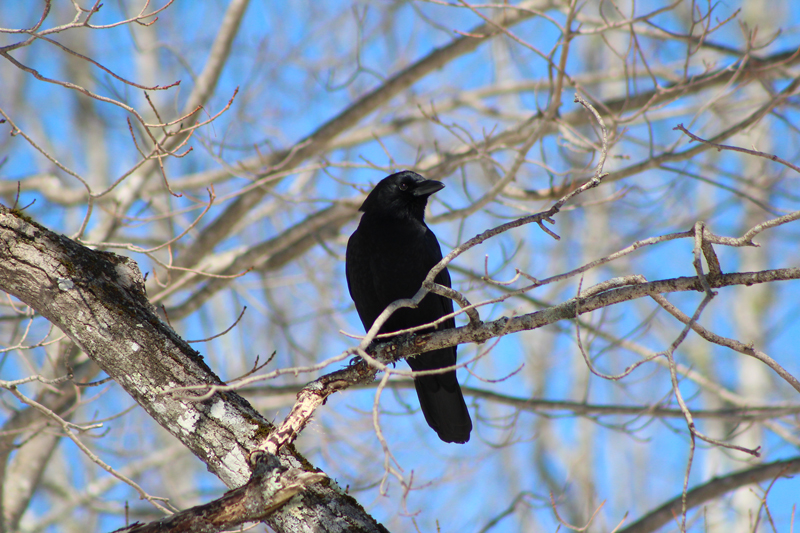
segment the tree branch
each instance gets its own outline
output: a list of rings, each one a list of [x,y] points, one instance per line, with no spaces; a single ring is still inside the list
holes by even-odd
[[[135,523],[125,528],[118,529],[115,533],[161,533],[178,532],[215,533],[222,530],[229,530],[249,522],[263,521],[283,506],[292,498],[314,484],[328,479],[326,475],[321,473],[305,472],[297,468],[289,469],[282,466],[276,457],[263,454],[255,467],[250,480],[246,485],[230,491],[217,500],[182,511],[164,519],[146,524]]]
[[[225,392],[203,401],[188,401],[185,394],[177,395],[169,392],[177,386],[220,385],[221,381],[204,362],[201,356],[159,319],[145,296],[143,278],[134,262],[114,254],[91,250],[50,231],[19,213],[0,205],[0,288],[34,308],[71,338],[93,360],[137,401],[153,419],[183,443],[197,456],[229,487],[241,487],[251,476],[250,454],[274,427],[237,394]],[[361,531],[386,531],[358,503],[331,482],[315,484],[304,493],[304,506],[278,509],[266,521],[275,530],[299,532],[340,531],[345,523]],[[285,447],[277,458],[283,467],[314,473],[315,469],[293,447]]]
[[[741,487],[783,477],[800,472],[800,457],[795,457],[791,459],[761,465],[743,470],[724,476],[714,478],[706,483],[687,492],[685,501],[687,510],[696,507]],[[671,521],[681,514],[682,502],[682,496],[678,496],[627,527],[617,530],[617,533],[649,533],[657,530]]]

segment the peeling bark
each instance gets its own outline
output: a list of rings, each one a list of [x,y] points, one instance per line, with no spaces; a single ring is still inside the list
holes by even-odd
[[[237,394],[227,391],[201,401],[194,401],[188,393],[170,393],[176,387],[223,384],[199,355],[173,329],[161,321],[144,293],[144,282],[135,262],[112,253],[92,250],[31,221],[21,214],[0,206],[0,288],[29,305],[64,332],[159,423],[193,452],[230,488],[242,487],[251,477],[252,469],[248,459],[256,444],[275,428]],[[277,531],[308,532],[332,531],[386,531],[357,502],[329,480],[313,486],[297,497],[290,509],[280,508],[265,521]],[[281,450],[277,458],[282,468],[295,472],[318,474],[317,470],[290,445]]]

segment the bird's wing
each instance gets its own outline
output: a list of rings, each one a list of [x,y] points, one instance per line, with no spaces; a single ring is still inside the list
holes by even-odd
[[[376,311],[375,291],[372,285],[375,276],[371,267],[372,262],[368,256],[368,251],[363,248],[365,244],[358,230],[355,231],[349,239],[346,251],[346,276],[349,292],[363,325],[366,331],[370,328],[380,310]]]

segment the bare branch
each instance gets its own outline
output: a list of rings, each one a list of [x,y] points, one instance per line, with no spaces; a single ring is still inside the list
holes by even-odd
[[[769,463],[748,468],[723,476],[717,477],[689,491],[685,497],[685,505],[687,510],[692,509],[741,487],[786,476],[800,472],[800,456],[786,460]],[[683,497],[678,496],[626,527],[618,530],[618,533],[648,533],[653,532],[672,521],[681,510]]]

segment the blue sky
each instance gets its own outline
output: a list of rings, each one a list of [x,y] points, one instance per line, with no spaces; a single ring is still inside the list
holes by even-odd
[[[538,472],[548,472],[567,498],[581,499],[581,488],[572,484],[584,460],[593,466],[597,502],[576,501],[578,506],[606,502],[603,518],[613,527],[628,511],[629,521],[681,491],[689,443],[683,420],[639,421],[634,435],[588,421],[562,416],[547,424],[540,414],[521,413],[480,400],[469,401],[475,419],[483,417],[469,446],[449,446],[439,442],[418,414],[397,416],[417,407],[412,393],[383,392],[381,423],[404,474],[432,487],[412,492],[403,508],[398,482],[391,482],[387,498],[378,492],[383,455],[368,425],[374,389],[335,394],[297,443],[313,462],[344,485],[353,484],[353,493],[375,517],[395,530],[412,529],[410,513],[422,531],[449,530],[475,531],[509,504],[517,487],[530,491],[528,514],[545,532],[558,527],[546,501],[548,489]],[[391,17],[382,18],[390,3],[254,3],[249,9],[207,112],[222,108],[238,86],[241,91],[231,110],[199,135],[192,155],[166,164],[173,178],[235,162],[241,158],[292,145],[400,69],[479,22],[469,11],[424,3],[397,5]],[[613,218],[613,233],[591,250],[574,246],[603,213],[592,206],[559,214],[554,229],[563,239],[555,241],[535,227],[522,228],[464,254],[454,265],[479,271],[487,253],[497,279],[511,279],[515,266],[543,279],[630,244],[636,239],[688,229],[701,215],[719,235],[739,235],[746,226],[744,202],[729,190],[702,184],[691,174],[739,188],[742,160],[725,153],[697,164],[685,161],[608,186],[607,193],[628,191],[605,216]],[[290,302],[291,338],[278,335],[270,302],[248,303],[264,297],[263,279],[250,274],[235,283],[236,292],[215,298],[205,309],[179,324],[183,338],[198,339],[220,329],[220,316],[235,317],[244,304],[252,306],[241,327],[228,337],[196,346],[225,380],[277,350],[276,364],[291,364],[303,349],[328,358],[353,344],[335,331],[343,324],[353,333],[362,332],[344,286],[342,239],[311,251],[300,261],[265,277],[276,285],[268,293],[278,303]],[[574,342],[574,324],[564,324],[502,339],[487,359],[470,368],[481,378],[498,379],[523,366],[523,371],[499,383],[486,383],[462,370],[460,380],[466,385],[514,395],[631,404],[668,396],[671,387],[664,369],[644,366],[618,385],[587,375]],[[96,60],[126,78],[142,75],[134,53],[158,41],[158,57],[164,68],[156,83],[182,82],[180,87],[157,95],[165,113],[181,108],[206,58],[226,4],[222,2],[174,5],[162,15],[153,34],[122,27],[93,34],[87,46]],[[23,130],[43,128],[60,161],[81,173],[87,172],[93,140],[75,134],[82,112],[72,91],[26,80],[26,109],[13,113]],[[693,122],[692,113],[631,126],[606,164],[613,171],[648,156],[650,132],[660,146],[688,142],[673,128],[678,119],[700,134],[717,131],[725,113],[745,113],[748,93],[742,92],[741,109],[712,109]],[[410,92],[435,104],[457,90],[485,87],[498,80],[489,43],[413,85]],[[315,195],[294,208],[259,221],[220,245],[219,252],[268,238],[339,197],[356,195],[352,188],[320,173],[313,181]],[[693,275],[690,241],[681,240],[634,253],[627,262],[597,270],[595,281],[636,272],[653,279]],[[772,326],[763,349],[797,375],[797,282],[780,282],[766,311]],[[663,350],[681,329],[662,315],[650,324],[640,320],[652,301],[617,305],[586,320],[610,325],[653,350]],[[415,163],[417,138],[391,137],[327,154],[331,161],[389,166],[386,147],[399,166]],[[122,109],[91,103],[104,123],[111,176],[130,166],[136,158]],[[705,361],[728,387],[736,388],[742,356],[722,348],[693,343],[677,353],[678,361],[694,367]],[[0,179],[15,181],[53,168],[17,136],[0,143]],[[443,223],[433,227],[446,250],[519,212],[494,206],[459,223]],[[134,454],[165,441],[155,430],[141,430],[141,411],[109,423],[108,440]],[[84,208],[53,206],[34,191],[22,194],[22,206],[35,199],[31,216],[67,235],[79,226]],[[768,150],[797,162],[795,102],[769,121]],[[447,187],[432,204],[433,216],[465,205],[487,188],[484,181],[470,178],[463,187],[458,173],[446,177]],[[797,224],[768,234],[767,268],[797,266]],[[780,531],[788,530],[792,505],[798,503],[800,481],[778,480],[770,494],[770,509]],[[561,138],[552,136],[528,155],[562,172],[589,161],[585,155],[567,156]],[[68,75],[64,58],[40,42],[15,55],[53,78]],[[737,336],[732,317],[738,294],[725,288],[704,315],[719,334]],[[521,45],[509,47],[514,79],[546,80],[546,63]],[[782,33],[762,54],[797,47],[797,7],[788,1],[779,5]],[[800,197],[791,171],[772,163],[762,171],[789,176],[770,200],[776,209],[797,210]],[[546,52],[560,39],[552,24],[537,17],[514,30]],[[111,384],[87,412],[98,418],[119,413],[133,401]],[[690,481],[691,487],[718,474],[719,452],[699,444]],[[142,93],[93,70],[95,90],[141,106]],[[444,114],[446,120],[471,125],[474,138],[508,123],[464,111]],[[631,353],[612,349],[597,339],[598,366],[615,373],[636,359]],[[669,42],[646,49],[655,63],[679,65],[687,52],[684,43]],[[767,461],[796,455],[796,449],[767,430],[761,440]],[[369,168],[337,169],[331,175],[366,188],[384,175]],[[592,453],[571,463],[543,451],[546,437]],[[379,124],[408,113],[405,93],[363,122]],[[556,304],[575,295],[576,281],[535,291],[531,296]],[[318,313],[306,309],[318,302],[319,280],[291,281],[308,273],[308,265],[316,265],[332,296]],[[757,249],[718,249],[724,271],[734,271]],[[541,190],[554,179],[531,164],[520,175],[520,185]],[[455,272],[453,283],[473,299],[499,294]],[[733,21],[713,36],[713,40],[739,49],[744,45],[739,25]],[[485,320],[533,308],[529,302],[516,300],[481,311]],[[0,368],[3,380],[27,375],[30,370],[20,357],[8,357]],[[208,500],[224,487],[202,468],[193,477]],[[547,103],[546,91],[520,96],[520,109],[529,114]],[[692,293],[669,297],[690,315],[702,296]],[[0,5],[3,26],[32,24],[35,14],[20,22],[12,8]],[[101,472],[89,465],[69,471],[77,487]],[[697,387],[685,381],[680,389],[699,409],[707,400]],[[214,186],[218,196],[235,191],[247,182],[238,178]],[[508,516],[491,531],[518,531],[524,521]],[[119,6],[108,4],[97,15],[96,23],[115,20]],[[731,15],[739,4],[716,5],[714,24]],[[69,462],[86,462],[71,443],[64,443],[62,453]],[[567,68],[580,73],[589,53],[574,53]],[[147,200],[133,204],[128,215],[156,213]],[[667,13],[655,21],[676,32],[684,25]],[[454,136],[437,129],[436,140],[446,148],[458,144]],[[109,499],[136,499],[131,489],[119,486]],[[147,235],[154,223],[125,230],[128,237]],[[798,401],[779,383],[773,400]],[[115,467],[126,465],[127,458],[108,453],[102,457]],[[639,15],[662,5],[657,2],[640,2],[635,10]],[[485,347],[461,346],[460,358],[469,358]],[[292,194],[295,176],[280,184],[278,193]],[[99,528],[119,527],[118,516],[106,516]],[[133,255],[144,271],[155,267],[144,255]],[[565,96],[562,116],[580,108]],[[221,201],[203,223],[210,223],[227,205]],[[38,497],[34,509],[48,508],[47,496]],[[342,438],[323,446],[326,431]],[[12,100],[0,92],[0,107],[7,109]],[[646,77],[628,90],[650,88]],[[175,207],[192,205],[185,199],[170,199]],[[602,418],[609,427],[629,419]],[[360,37],[364,43],[356,57],[352,45]],[[758,21],[750,7],[739,16]],[[38,365],[46,358],[41,350],[32,353]],[[502,96],[487,101],[487,105],[505,105]],[[48,326],[38,322],[35,332],[41,336]],[[580,447],[589,434],[596,446]],[[264,415],[279,420],[286,410]],[[588,40],[575,43],[576,48],[593,46]],[[691,70],[698,75],[704,66],[696,62]],[[584,397],[573,396],[584,381]],[[642,481],[642,468],[654,471]],[[698,207],[700,195],[709,212]],[[351,424],[360,432],[347,435]],[[692,530],[703,531],[702,519]]]

